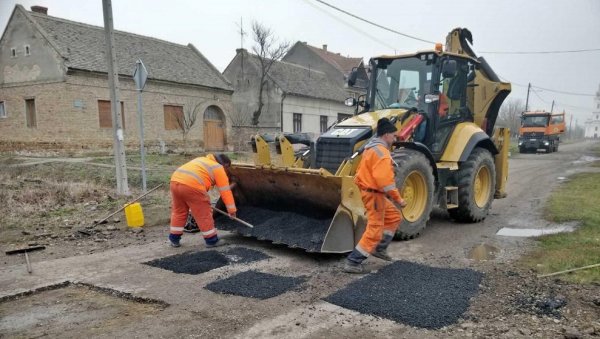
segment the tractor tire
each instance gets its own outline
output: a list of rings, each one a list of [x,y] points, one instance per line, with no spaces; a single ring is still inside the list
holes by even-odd
[[[391,154],[395,164],[394,168],[396,185],[400,191],[403,199],[407,202],[407,206],[403,210],[403,219],[396,233],[396,238],[402,240],[407,240],[417,237],[426,226],[430,216],[433,207],[434,185],[434,180],[433,171],[430,163],[426,156],[420,152],[408,149],[398,149]]]
[[[451,217],[460,222],[479,222],[486,218],[491,207],[494,196],[496,181],[496,176],[494,160],[491,154],[488,150],[481,148],[475,148],[467,160],[460,164],[458,175],[458,208],[450,209],[448,211]]]

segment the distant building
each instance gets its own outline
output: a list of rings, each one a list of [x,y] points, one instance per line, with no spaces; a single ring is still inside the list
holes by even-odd
[[[594,99],[594,106],[595,110],[591,114],[591,118],[585,121],[585,138],[596,139],[600,138],[600,85],[599,88]]]
[[[328,50],[328,46],[324,45],[320,48],[309,45],[305,42],[297,41],[283,58],[282,61],[298,64],[311,69],[315,69],[324,72],[334,82],[345,88],[349,96],[356,97],[361,94],[365,94],[369,79],[362,57],[346,57]],[[347,81],[349,76],[353,69],[357,69],[357,81],[353,87],[347,87]]]
[[[31,13],[18,4],[14,9],[0,42],[0,142],[51,142],[81,145],[112,144],[113,134],[108,79],[104,28],[47,16],[47,8],[34,6]],[[188,138],[191,146],[202,146],[206,149],[221,150],[228,146],[228,126],[226,117],[232,110],[232,87],[222,74],[191,44],[182,45],[125,32],[115,31],[115,45],[120,85],[120,95],[126,143],[138,145],[137,93],[131,76],[137,59],[141,58],[147,67],[149,74],[143,97],[145,139],[151,144],[160,142],[177,143],[182,139],[181,130],[177,122],[191,107],[197,107],[198,114],[197,123],[191,128]]]
[[[344,119],[352,115],[354,108],[345,106],[344,101],[347,96],[346,92],[340,84],[330,80],[327,74],[317,69],[282,61],[275,61],[267,77],[267,83],[263,92],[264,104],[258,126],[251,126],[252,113],[258,108],[258,96],[260,77],[260,66],[258,56],[249,53],[244,49],[237,49],[237,53],[225,70],[223,74],[231,83],[234,88],[233,103],[232,124],[236,134],[240,139],[240,143],[249,143],[251,134],[271,132],[308,133],[314,138],[338,120]]]

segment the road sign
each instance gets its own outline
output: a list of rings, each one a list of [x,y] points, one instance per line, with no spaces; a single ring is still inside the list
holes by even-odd
[[[136,89],[139,91],[143,90],[145,86],[148,74],[144,64],[143,63],[141,59],[137,59],[136,66],[134,70],[133,77],[134,81],[136,85]]]

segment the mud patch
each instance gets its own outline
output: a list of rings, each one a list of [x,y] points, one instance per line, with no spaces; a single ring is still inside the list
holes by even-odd
[[[345,288],[329,296],[323,300],[336,305],[365,314],[381,317],[412,326],[430,329],[436,329],[456,323],[469,306],[469,300],[477,293],[483,274],[469,269],[436,268],[419,264],[402,261],[398,261],[381,269],[376,273],[368,275],[351,283]]]
[[[310,216],[293,212],[285,211],[275,211],[267,209],[249,206],[241,206],[237,213],[237,217],[253,225],[254,228],[246,227],[237,222],[226,217],[215,217],[215,226],[219,229],[235,232],[246,236],[255,237],[261,240],[269,240],[276,244],[284,244],[294,248],[301,248],[311,252],[319,252],[321,248],[325,236],[331,223],[333,215],[329,216],[320,215]]]
[[[147,265],[171,271],[175,273],[183,273],[193,275],[204,273],[217,268],[236,263],[247,263],[267,259],[271,257],[262,252],[241,247],[235,247],[223,252],[219,252],[214,250],[195,252],[188,252],[154,260],[144,263]]]
[[[162,301],[140,298],[119,291],[82,284],[74,284],[66,282],[61,284],[45,287],[40,289],[2,298],[0,304],[0,336],[5,335],[9,337],[83,337],[112,336],[148,318],[154,317],[168,305]]]
[[[277,296],[294,289],[305,281],[306,277],[288,277],[259,272],[252,270],[237,274],[231,277],[213,282],[207,285],[206,289],[216,293],[230,294],[238,296],[254,298],[263,300]]]

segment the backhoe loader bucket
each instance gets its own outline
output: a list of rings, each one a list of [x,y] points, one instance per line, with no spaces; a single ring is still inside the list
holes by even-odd
[[[252,224],[255,228],[249,228],[226,217],[215,217],[215,223],[217,228],[264,240],[270,240],[274,243],[287,245],[293,248],[302,248],[309,252],[320,252],[341,253],[351,251],[354,245],[354,222],[350,210],[342,205],[342,184],[347,178],[337,177],[325,170],[234,164],[230,169],[232,182],[236,184],[233,190],[238,211],[237,217]]]

